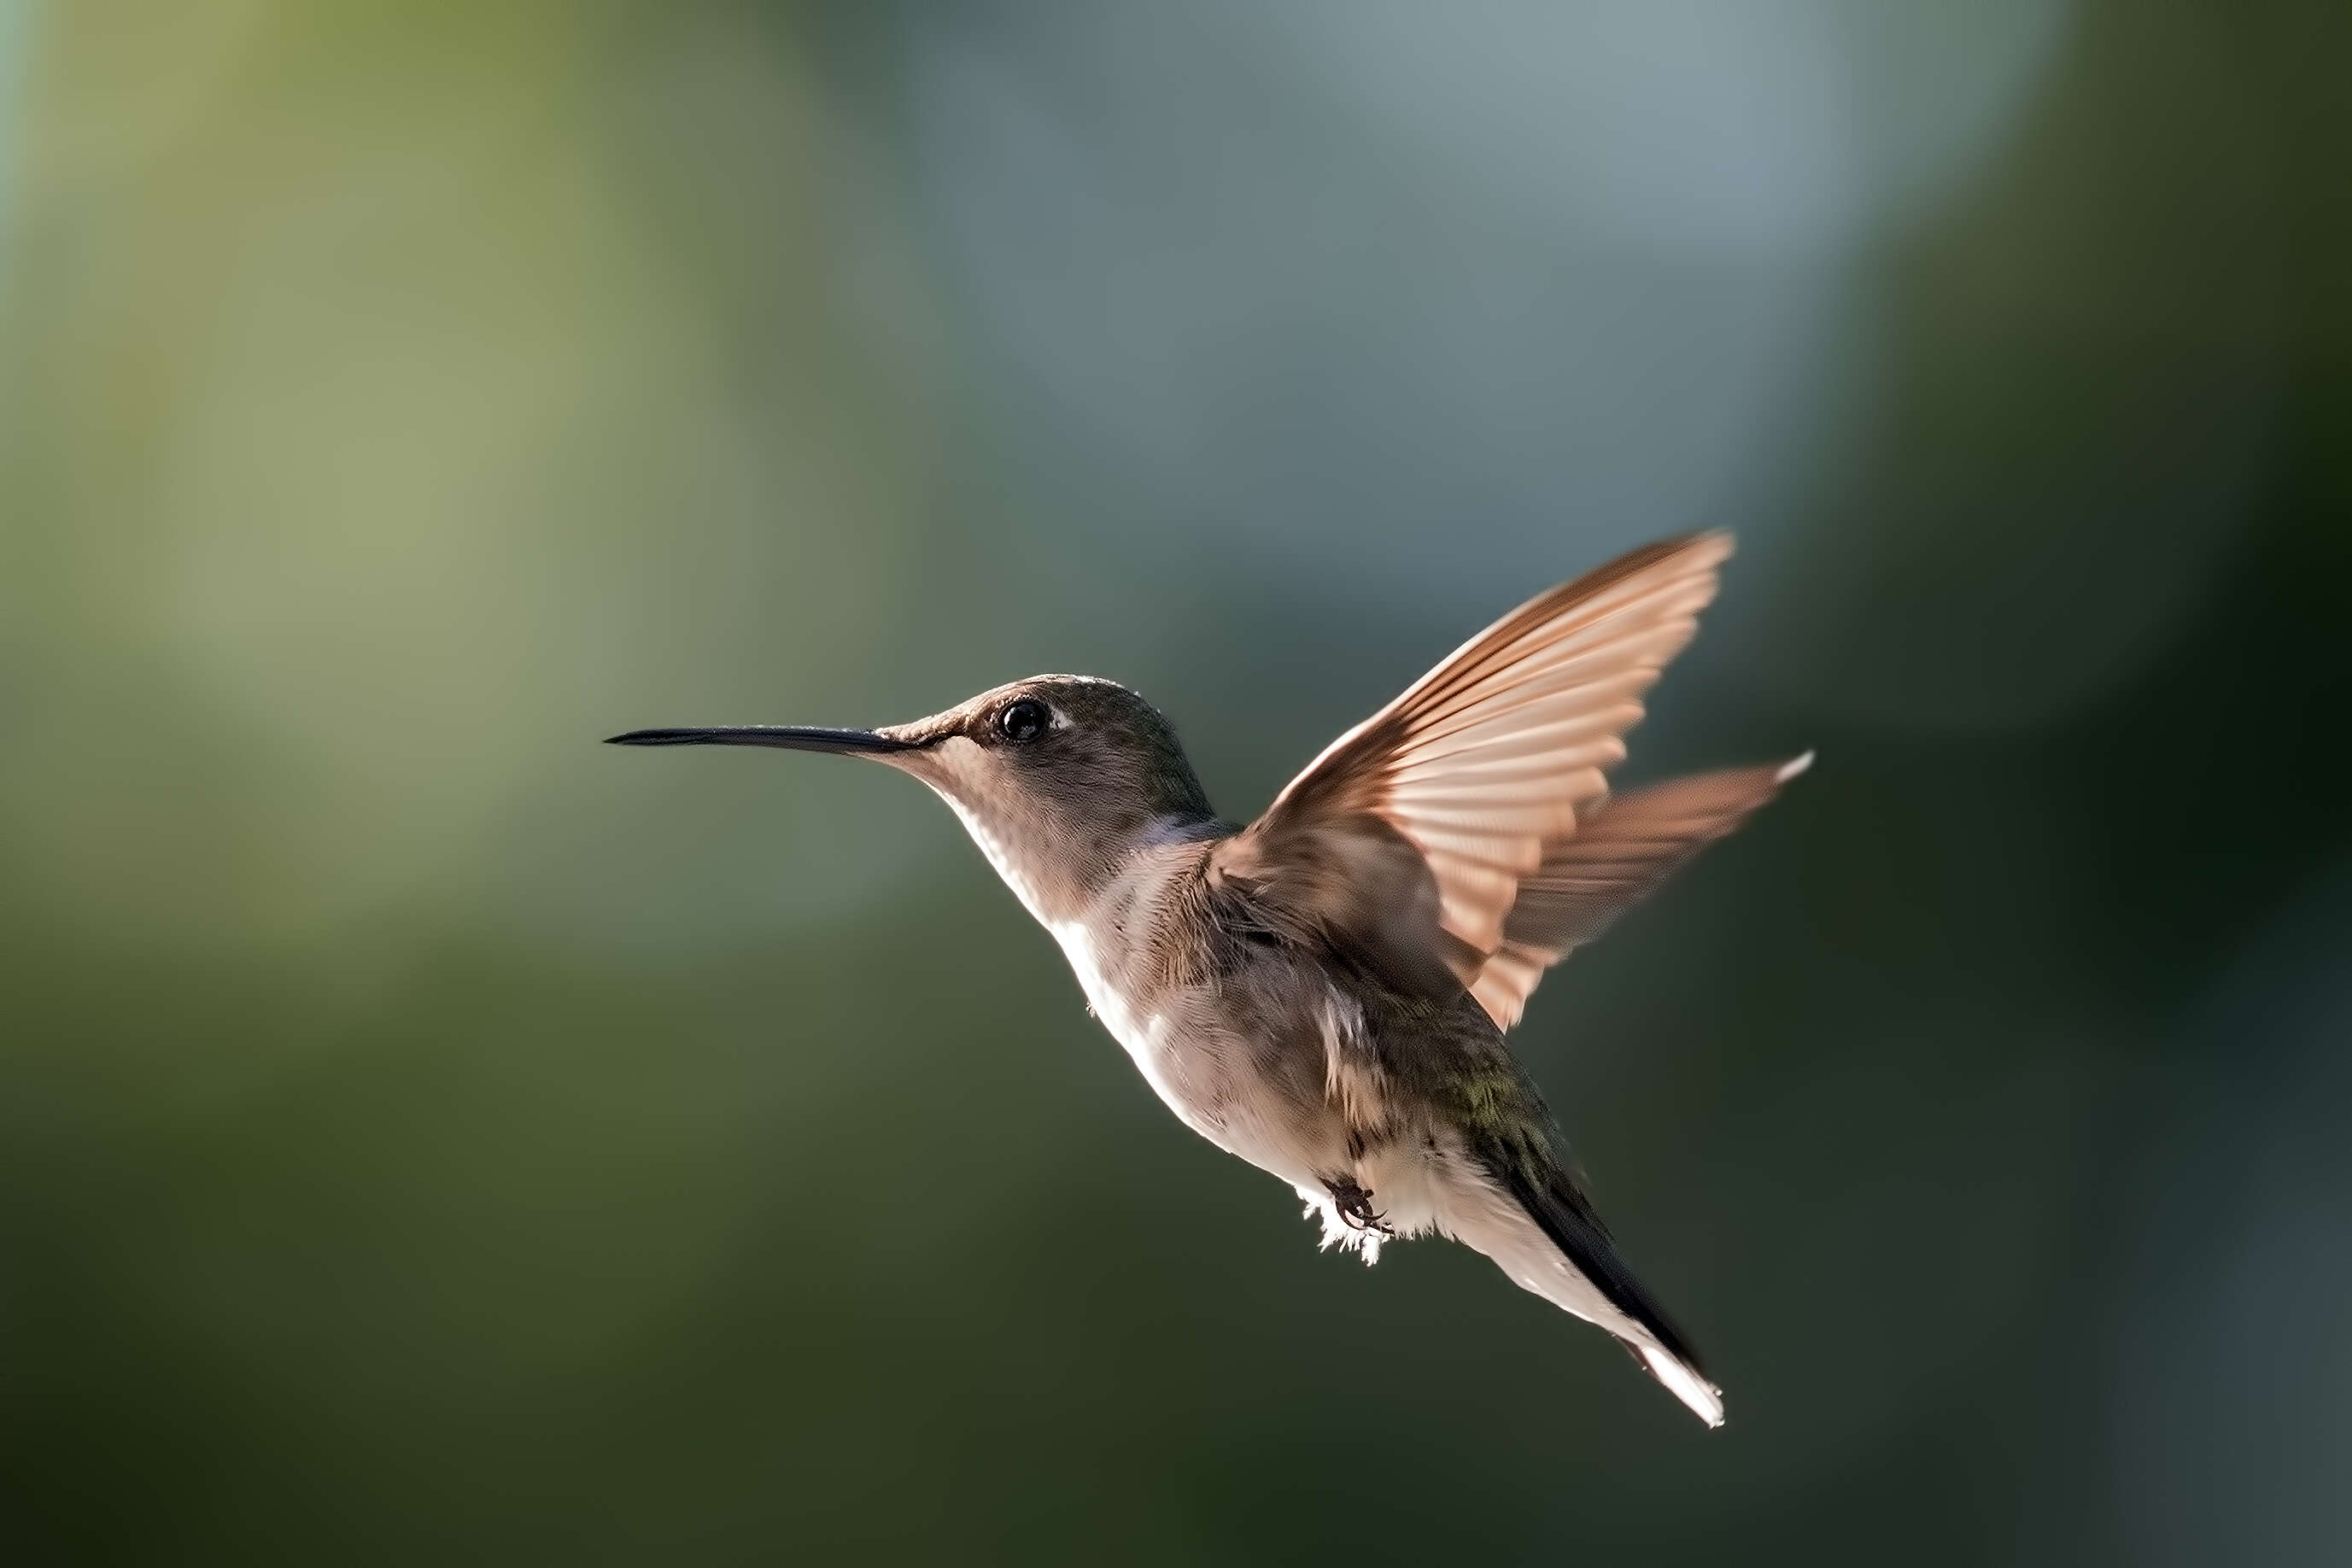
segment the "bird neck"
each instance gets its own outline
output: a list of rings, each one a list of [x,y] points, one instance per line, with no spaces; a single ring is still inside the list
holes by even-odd
[[[983,816],[950,797],[949,801],[984,856],[1035,919],[1055,929],[1075,922],[1095,924],[1125,877],[1139,861],[1159,858],[1171,849],[1202,843],[1229,830],[1203,812],[1139,813],[1125,820],[1009,822],[998,812]]]

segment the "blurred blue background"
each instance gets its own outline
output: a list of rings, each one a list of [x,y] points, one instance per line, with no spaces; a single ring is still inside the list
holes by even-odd
[[[2321,0],[1621,0],[1617,3],[299,4],[282,0],[0,0],[0,1523],[18,1561],[2336,1564],[2352,1559],[2352,856],[2342,734],[2352,711],[2352,9]],[[1318,1252],[1287,1193],[1183,1131],[1088,1017],[1059,956],[916,785],[822,758],[609,752],[598,738],[637,724],[901,720],[1037,668],[1122,678],[1169,710],[1234,816],[1494,614],[1631,544],[1708,525],[1741,533],[1726,595],[1638,732],[1629,777],[1822,749],[1815,775],[1544,987],[1519,1035],[1634,1263],[1710,1354],[1731,1424],[1706,1435],[1612,1348],[1455,1248],[1405,1247],[1372,1272]]]

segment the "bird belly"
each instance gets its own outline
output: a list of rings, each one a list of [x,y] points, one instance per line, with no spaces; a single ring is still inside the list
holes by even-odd
[[[1275,1030],[1254,1027],[1209,986],[1161,988],[1142,1004],[1104,973],[1090,931],[1080,921],[1052,926],[1097,1018],[1126,1050],[1151,1089],[1185,1125],[1223,1150],[1290,1184],[1322,1227],[1322,1246],[1354,1250],[1374,1262],[1384,1240],[1427,1233],[1444,1213],[1448,1171],[1426,1129],[1397,1114],[1386,1085],[1358,1047],[1361,1016],[1336,992],[1311,1010],[1316,1028]],[[1370,1194],[1379,1226],[1351,1225],[1334,1200],[1333,1182],[1351,1182]]]
[[[1304,1191],[1350,1169],[1347,1126],[1337,1107],[1308,1087],[1322,1079],[1320,1061],[1286,1058],[1282,1042],[1253,1038],[1246,1026],[1227,1016],[1215,991],[1206,986],[1164,985],[1140,1000],[1105,973],[1091,934],[1083,921],[1051,924],[1089,1002],[1090,1009],[1129,1055],[1151,1089],[1185,1125],[1220,1148]]]
[[[1325,1106],[1303,1105],[1264,1070],[1263,1053],[1219,1026],[1211,998],[1181,994],[1165,997],[1150,1012],[1098,1006],[1096,1013],[1129,1054],[1154,1091],[1185,1125],[1224,1151],[1295,1185],[1315,1180],[1317,1172],[1334,1170],[1346,1139],[1339,1117]]]

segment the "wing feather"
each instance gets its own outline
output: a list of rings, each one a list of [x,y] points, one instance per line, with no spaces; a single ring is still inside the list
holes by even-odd
[[[1711,533],[1649,546],[1537,597],[1472,638],[1390,704],[1339,738],[1294,780],[1258,820],[1218,849],[1216,870],[1244,882],[1291,921],[1365,948],[1394,971],[1441,974],[1471,988],[1499,1023],[1512,1021],[1549,959],[1541,933],[1511,932],[1512,910],[1562,844],[1577,842],[1581,818],[1606,799],[1606,771],[1624,759],[1623,734],[1643,716],[1643,695],[1691,638],[1732,547],[1728,535]],[[1402,840],[1397,853],[1366,852],[1366,844]]]
[[[1516,1022],[1544,972],[1576,948],[1594,940],[1626,909],[1644,897],[1710,844],[1730,833],[1811,763],[1809,753],[1786,764],[1734,769],[1688,776],[1610,798],[1592,809],[1577,835],[1550,843],[1540,865],[1518,881],[1500,947],[1487,957],[1469,986],[1485,1009],[1505,1028]]]

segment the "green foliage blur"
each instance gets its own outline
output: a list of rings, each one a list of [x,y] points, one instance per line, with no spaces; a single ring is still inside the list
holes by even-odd
[[[2330,1563],[2352,1561],[2352,855],[2343,732],[2352,717],[2352,9],[2317,0],[1181,3],[4,0],[0,58],[0,1547],[11,1563]],[[1812,776],[1545,986],[1519,1035],[1632,1260],[1711,1358],[1730,1425],[1706,1434],[1614,1349],[1454,1247],[1400,1247],[1373,1272],[1316,1249],[1288,1193],[1184,1132],[1092,1020],[1057,953],[919,787],[831,758],[602,748],[640,724],[892,721],[1040,668],[1126,679],[1170,711],[1233,816],[1494,614],[1638,542],[1706,525],[1741,532],[1725,598],[1654,700],[1628,776],[1821,751]]]

